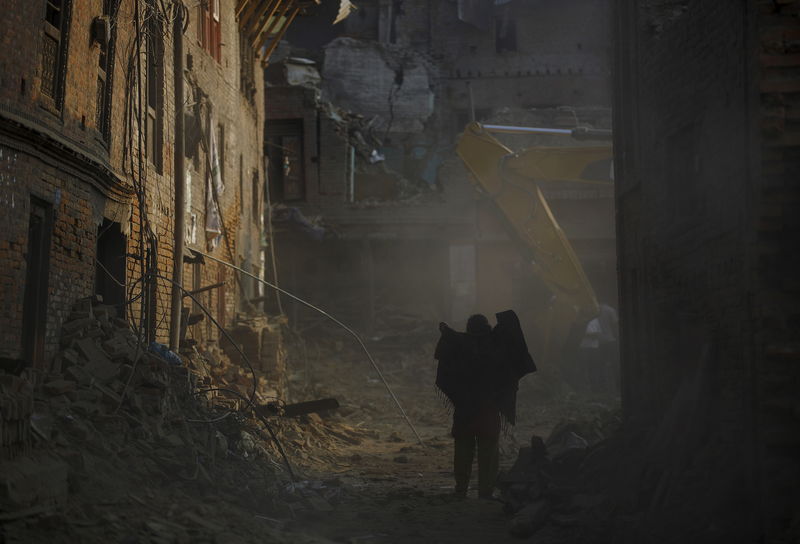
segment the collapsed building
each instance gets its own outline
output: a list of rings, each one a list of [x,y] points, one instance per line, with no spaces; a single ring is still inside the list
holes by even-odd
[[[291,288],[334,309],[371,331],[391,329],[380,322],[385,315],[402,314],[428,324],[440,320],[462,321],[476,309],[488,314],[510,306],[524,312],[531,275],[521,253],[487,203],[476,199],[465,169],[454,153],[458,137],[470,119],[504,124],[572,128],[578,125],[610,128],[610,25],[610,5],[605,2],[572,2],[569,6],[522,2],[373,2],[361,2],[353,15],[335,28],[324,28],[315,20],[300,21],[287,34],[288,45],[267,71],[267,151],[271,166],[271,198],[304,220],[275,223],[278,273]],[[603,300],[616,299],[613,190],[606,188],[554,188],[547,193],[555,213]],[[517,149],[532,145],[573,145],[561,138],[512,139],[508,142]]]

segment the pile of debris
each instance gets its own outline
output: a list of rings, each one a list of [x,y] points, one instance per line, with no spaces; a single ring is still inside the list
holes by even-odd
[[[42,388],[50,406],[58,410],[68,410],[86,415],[117,414],[125,401],[130,409],[147,414],[162,413],[169,393],[178,390],[169,387],[172,380],[186,381],[189,376],[178,357],[159,344],[153,344],[146,350],[126,321],[118,317],[115,307],[103,304],[100,297],[89,297],[78,301],[62,328],[61,350],[54,359],[51,373],[45,376]],[[50,439],[45,430],[38,429],[44,439]]]
[[[219,348],[204,350],[194,348],[180,358],[160,344],[143,345],[125,320],[98,298],[80,299],[62,329],[61,350],[37,388],[21,377],[0,376],[3,441],[15,447],[5,448],[0,473],[0,519],[6,541],[41,541],[68,537],[70,541],[93,542],[256,541],[297,542],[284,532],[284,525],[302,510],[327,511],[337,504],[341,491],[333,484],[293,483],[289,459],[298,479],[296,462],[306,467],[331,465],[335,448],[359,443],[364,431],[324,422],[315,413],[297,418],[257,417],[253,410],[235,410],[252,392],[252,374],[246,367],[240,372]],[[260,378],[257,402],[263,402],[264,380]],[[271,349],[262,334],[261,349]],[[199,355],[201,351],[215,355],[213,359]],[[288,458],[281,457],[280,444]]]
[[[576,525],[578,516],[590,506],[597,507],[600,499],[586,495],[580,479],[585,462],[596,453],[603,450],[607,437],[611,435],[618,425],[614,412],[610,411],[591,421],[563,421],[554,427],[546,441],[535,435],[531,438],[530,446],[520,448],[517,459],[510,470],[501,474],[497,481],[505,511],[513,516],[508,530],[512,535],[522,538],[529,538],[549,523],[561,525]]]

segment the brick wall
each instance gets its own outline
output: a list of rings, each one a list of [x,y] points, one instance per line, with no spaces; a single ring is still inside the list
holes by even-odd
[[[138,255],[142,221],[132,187],[142,185],[150,227],[157,241],[158,274],[172,278],[174,189],[173,170],[174,113],[171,28],[164,28],[163,81],[159,81],[163,95],[163,167],[157,170],[144,157],[139,161],[140,128],[133,119],[138,97],[133,0],[122,0],[117,18],[110,112],[110,136],[107,141],[96,125],[97,82],[100,47],[89,40],[92,19],[102,14],[102,0],[72,1],[62,110],[54,112],[41,92],[44,1],[11,2],[0,25],[0,43],[4,51],[18,51],[16,55],[3,55],[0,82],[0,198],[14,213],[4,214],[0,232],[1,332],[0,359],[22,358],[21,334],[26,271],[29,204],[32,195],[53,206],[54,218],[51,247],[46,336],[46,360],[55,352],[61,323],[76,299],[93,293],[97,228],[104,217],[120,222],[127,237],[127,254]],[[262,199],[262,81],[256,76],[257,96],[252,104],[239,89],[239,41],[233,3],[223,2],[221,17],[223,50],[219,64],[199,47],[196,35],[197,11],[190,8],[190,26],[184,38],[187,78],[205,91],[204,112],[213,111],[214,125],[223,124],[225,133],[223,176],[227,186],[220,203],[230,245],[221,243],[214,255],[240,263],[245,259],[260,268],[260,230],[262,205],[254,213],[252,201]],[[208,264],[202,271],[201,285],[225,280],[226,288],[204,295],[211,311],[229,321],[240,308],[233,272]],[[205,249],[205,167],[193,172],[191,167],[191,211],[197,215],[197,246]],[[157,339],[165,342],[169,325],[170,283],[158,280]],[[126,279],[132,299],[131,312],[138,317],[141,301],[141,261],[128,257]],[[217,332],[197,326],[196,336],[217,338]],[[185,284],[192,285],[191,267],[185,267]]]

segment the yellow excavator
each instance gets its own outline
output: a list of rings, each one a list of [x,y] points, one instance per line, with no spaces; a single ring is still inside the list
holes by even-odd
[[[588,321],[599,314],[598,303],[593,289],[576,254],[553,214],[541,189],[541,184],[572,183],[610,185],[612,181],[612,145],[549,147],[530,147],[516,153],[502,144],[492,133],[523,134],[552,134],[586,140],[611,140],[611,131],[596,129],[559,129],[489,125],[472,122],[465,128],[457,147],[457,152],[472,174],[471,181],[482,194],[492,201],[512,236],[519,244],[534,276],[545,285],[547,293],[532,309],[533,322],[529,324],[529,347],[538,364],[557,364],[567,348],[576,347]]]

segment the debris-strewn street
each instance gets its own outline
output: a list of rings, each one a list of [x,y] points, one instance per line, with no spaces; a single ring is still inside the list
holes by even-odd
[[[433,341],[423,333],[415,348],[383,350],[379,358],[386,374],[425,443],[418,444],[361,352],[344,337],[324,333],[308,361],[308,346],[292,345],[289,354],[291,396],[301,398],[330,396],[339,399],[340,409],[291,418],[259,418],[226,411],[225,399],[196,393],[205,389],[198,381],[199,351],[187,361],[189,368],[149,351],[141,353],[125,321],[114,316],[114,308],[85,299],[77,304],[65,328],[60,355],[62,373],[50,376],[39,394],[32,396],[33,455],[4,465],[3,503],[7,507],[35,503],[33,508],[14,508],[2,517],[6,542],[263,542],[509,542],[530,533],[524,499],[515,488],[516,502],[498,493],[496,500],[478,500],[473,490],[466,500],[454,496],[449,415],[434,391]],[[521,442],[534,433],[545,436],[562,418],[613,412],[598,404],[563,403],[544,396],[531,381],[523,383],[519,427],[503,437],[502,468],[512,468]],[[548,515],[534,522],[544,540],[565,534]],[[294,474],[294,482],[262,421],[268,421],[283,447]],[[507,491],[518,483],[512,474]],[[535,499],[550,494],[542,487]]]
[[[0,543],[281,543],[800,544],[800,182],[800,0],[3,0],[0,41]]]

